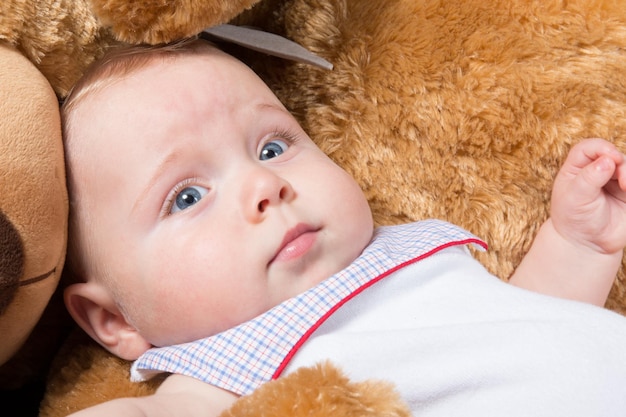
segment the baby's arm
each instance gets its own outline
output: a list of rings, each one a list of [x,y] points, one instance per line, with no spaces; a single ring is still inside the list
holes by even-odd
[[[72,415],[72,417],[111,416],[137,417],[186,416],[216,417],[231,406],[236,400],[238,396],[190,377],[179,375],[170,375],[153,395],[133,398],[122,398],[106,402],[83,410]]]
[[[588,139],[573,147],[555,180],[552,194],[551,217],[542,226],[531,248],[509,281],[515,285],[535,291],[555,296],[604,305],[623,256],[623,249],[626,244],[626,158],[610,143],[600,139]]]

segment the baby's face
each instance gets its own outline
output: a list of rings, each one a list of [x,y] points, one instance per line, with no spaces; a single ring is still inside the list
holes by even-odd
[[[198,339],[232,327],[311,287],[347,266],[370,241],[373,226],[369,207],[358,185],[316,147],[269,89],[244,65],[217,50],[209,55],[180,57],[174,60],[157,61],[88,98],[75,111],[72,151],[68,155],[75,180],[75,198],[79,209],[89,212],[89,234],[94,246],[88,262],[95,263],[114,280],[113,291],[128,320],[150,343],[159,346]]]

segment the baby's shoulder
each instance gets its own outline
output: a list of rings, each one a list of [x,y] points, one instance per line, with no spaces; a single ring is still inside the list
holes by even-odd
[[[234,394],[201,381],[195,378],[178,374],[173,374],[167,377],[153,396],[154,401],[166,407],[173,407],[175,414],[171,415],[199,416],[208,417],[217,416],[230,407],[236,401],[238,397]]]

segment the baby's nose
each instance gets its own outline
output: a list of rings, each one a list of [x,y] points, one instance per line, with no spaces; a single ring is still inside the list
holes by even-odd
[[[294,190],[290,183],[286,179],[270,170],[264,169],[252,173],[249,185],[247,188],[246,197],[247,215],[251,221],[259,221],[263,219],[270,207],[291,201],[295,194]]]

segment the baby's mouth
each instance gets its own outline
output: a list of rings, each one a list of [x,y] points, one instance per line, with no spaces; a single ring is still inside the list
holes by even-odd
[[[276,253],[269,263],[289,261],[300,257],[309,251],[317,239],[317,233],[319,229],[306,224],[300,223],[286,233],[281,244]]]

